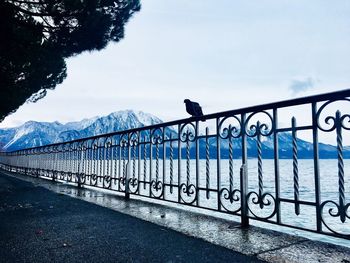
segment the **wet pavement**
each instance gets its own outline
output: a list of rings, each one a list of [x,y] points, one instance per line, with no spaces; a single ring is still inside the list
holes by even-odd
[[[223,247],[212,244],[206,241],[187,236],[178,232],[128,215],[56,192],[51,191],[38,184],[25,181],[0,173],[0,262],[7,262],[261,262],[254,256],[246,256]]]
[[[33,217],[38,222],[45,222],[47,216],[49,222],[54,221],[51,226],[65,234],[67,239],[56,236],[61,241],[56,246],[55,253],[68,250],[77,251],[76,245],[81,246],[78,254],[89,254],[85,259],[97,258],[97,262],[103,261],[122,262],[217,262],[225,261],[232,262],[254,262],[260,260],[271,262],[329,262],[350,263],[350,248],[310,240],[304,237],[296,236],[252,226],[246,229],[240,228],[238,223],[231,220],[229,215],[220,214],[220,218],[198,213],[190,207],[180,209],[175,205],[167,203],[158,204],[144,200],[136,200],[134,195],[129,201],[111,191],[86,188],[79,189],[71,185],[53,182],[46,180],[18,175],[14,178],[0,175],[0,221],[2,223],[2,215],[3,196],[7,196],[2,180],[12,183],[16,190],[18,183],[25,184],[15,178],[20,178],[27,181],[27,186],[34,191],[45,191],[45,195],[51,198],[63,207],[47,203],[41,200],[38,205],[44,202],[46,211],[42,217]],[[192,240],[191,242],[203,242],[209,246],[205,241],[212,243],[213,249],[201,248],[189,243],[183,244],[182,238]],[[31,202],[24,202],[19,209],[30,209]],[[77,255],[71,255],[67,260],[84,261]],[[59,254],[55,254],[51,251],[51,259],[59,257],[59,261],[65,258]],[[93,205],[89,207],[90,203],[109,208],[102,213],[103,208]],[[40,228],[36,227],[36,237],[41,237]],[[83,200],[78,203],[68,196]],[[96,242],[96,232],[99,237],[100,242]],[[135,251],[129,253],[129,248],[135,248]],[[74,238],[75,232],[82,233]],[[27,219],[22,219],[21,224],[25,223]],[[110,255],[111,251],[120,252]],[[64,212],[63,218],[58,212]],[[44,244],[50,240],[40,241]],[[164,232],[172,234],[164,236]],[[164,258],[164,252],[169,256]],[[52,214],[52,216],[45,215],[45,213]],[[102,259],[103,254],[108,257]],[[138,247],[132,242],[137,242]]]

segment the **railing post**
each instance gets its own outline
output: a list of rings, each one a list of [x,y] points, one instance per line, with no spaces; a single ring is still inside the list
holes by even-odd
[[[78,188],[81,188],[82,186],[82,181],[81,179],[82,173],[86,172],[84,171],[83,170],[83,164],[84,160],[83,158],[84,150],[86,150],[82,147],[80,147],[80,159],[78,163],[78,167],[77,176],[78,180],[77,184]]]
[[[131,156],[130,139],[130,135],[128,139],[128,145],[127,143],[128,149],[128,160],[126,165],[125,186],[125,199],[128,200],[130,199],[130,191],[129,187],[130,173],[130,162]]]
[[[125,199],[128,200],[130,199],[129,181],[130,179],[130,161],[128,161],[126,165],[126,171],[125,186]]]
[[[244,112],[241,116],[241,125],[242,147],[242,165],[240,169],[240,175],[241,197],[241,226],[244,227],[248,227],[249,225],[248,208],[248,202],[247,198],[248,190],[248,181],[247,160],[247,148],[246,125],[246,115]]]
[[[247,227],[249,226],[248,207],[247,193],[248,191],[248,181],[247,164],[242,164],[241,169],[240,167],[240,172],[241,192],[241,226],[243,227]]]
[[[78,180],[77,185],[78,188],[81,188],[82,186],[81,179],[81,175],[79,172],[77,175]]]
[[[317,106],[316,102],[312,102],[312,120],[313,142],[313,146],[314,154],[313,152],[314,166],[314,174],[315,190],[316,212],[316,222],[317,232],[321,232],[322,230],[322,218],[320,206],[321,205],[320,182],[319,160],[319,148],[318,135],[317,110]]]

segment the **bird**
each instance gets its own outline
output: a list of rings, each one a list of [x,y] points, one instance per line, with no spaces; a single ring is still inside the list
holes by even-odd
[[[190,99],[185,99],[184,101],[186,108],[187,113],[188,113],[193,117],[202,117],[203,115],[202,109],[199,103],[188,100]],[[200,119],[203,121],[204,121],[204,119]]]

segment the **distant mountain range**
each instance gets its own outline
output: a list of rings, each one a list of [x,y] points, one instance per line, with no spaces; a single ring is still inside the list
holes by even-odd
[[[18,127],[12,128],[0,129],[0,143],[3,149],[10,151],[27,148],[40,146],[55,143],[69,141],[80,138],[84,138],[107,133],[152,125],[163,122],[155,116],[139,111],[126,110],[112,113],[106,116],[90,118],[77,122],[71,122],[64,124],[57,122],[43,122],[29,121]]]
[[[140,127],[162,123],[162,120],[153,115],[139,111],[126,110],[112,113],[106,116],[91,118],[76,122],[71,122],[64,124],[57,122],[41,122],[29,121],[20,126],[13,128],[0,129],[0,144],[3,150],[10,151],[39,146],[60,142],[70,141],[75,139],[82,138]],[[280,133],[278,137],[279,145],[279,154],[280,158],[292,158],[292,137],[290,133]],[[313,158],[313,144],[304,140],[298,139],[298,157],[302,159]],[[320,158],[337,158],[336,146],[327,144],[319,143],[319,154]],[[262,143],[262,152],[264,158],[273,158],[274,154],[273,143],[273,137],[266,137]],[[249,157],[256,157],[257,153],[256,139],[247,137],[247,151]],[[216,139],[212,137],[209,141],[209,154],[211,158],[217,158],[216,145]],[[237,139],[233,141],[233,149],[234,158],[241,158],[241,141]],[[221,158],[228,158],[229,154],[227,140],[221,140]],[[199,148],[200,158],[205,158],[205,139],[199,140]],[[344,147],[344,158],[350,158],[350,146]],[[195,145],[191,144],[190,154],[192,158],[195,157]],[[174,143],[174,153],[177,157],[177,148]],[[182,149],[182,156],[185,156],[185,149]]]

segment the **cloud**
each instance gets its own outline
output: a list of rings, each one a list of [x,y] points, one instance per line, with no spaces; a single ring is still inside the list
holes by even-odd
[[[315,80],[313,78],[309,77],[304,79],[293,80],[289,86],[289,88],[293,93],[293,95],[295,95],[301,92],[307,91],[308,90],[314,88],[315,84]]]

